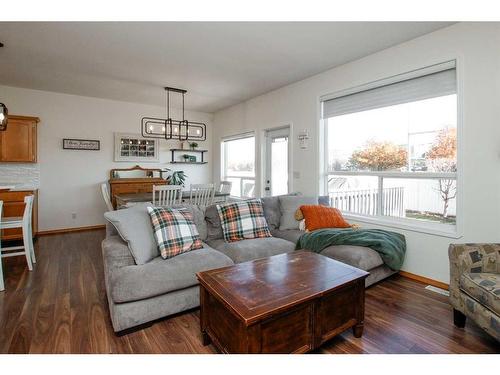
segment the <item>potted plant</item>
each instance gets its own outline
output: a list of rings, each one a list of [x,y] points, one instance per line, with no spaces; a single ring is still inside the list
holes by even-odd
[[[188,162],[190,157],[188,154],[183,154],[182,157],[184,160],[184,162]]]
[[[187,175],[185,175],[184,171],[172,171],[172,170],[168,168],[164,168],[161,172],[161,177],[165,179],[169,185],[180,185],[184,186]],[[163,175],[169,172],[173,172],[171,174],[166,177]]]
[[[185,182],[187,176],[185,175],[184,171],[174,171],[170,177],[169,182],[170,185],[180,185],[184,186]]]
[[[192,150],[194,150],[198,147],[198,143],[194,142],[192,142],[189,144]]]

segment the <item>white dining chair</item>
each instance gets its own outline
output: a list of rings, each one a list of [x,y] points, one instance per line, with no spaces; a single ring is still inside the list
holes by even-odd
[[[153,206],[169,206],[183,203],[182,202],[182,185],[153,185]]]
[[[25,203],[24,213],[22,217],[2,217],[0,223],[1,229],[10,229],[21,228],[23,236],[23,245],[19,246],[3,247],[1,256],[3,258],[15,256],[25,255],[27,261],[28,269],[31,271],[33,267],[32,263],[36,263],[36,259],[34,249],[32,231],[32,215],[34,196],[30,195],[25,197],[24,201]],[[15,250],[22,250],[24,251],[12,252]]]
[[[103,199],[106,205],[108,211],[114,211],[114,208],[112,204],[108,187],[108,184],[106,183],[102,183],[100,186]]]
[[[5,290],[4,283],[3,273],[2,262],[2,258],[1,239],[1,220],[0,222],[0,291],[1,291]],[[3,201],[0,201],[0,220],[2,216],[3,205]]]
[[[230,181],[221,181],[219,186],[218,193],[225,194],[230,194],[232,187],[232,182]],[[214,198],[214,202],[224,202],[228,200],[228,195],[223,195],[225,196],[215,196]]]
[[[214,200],[215,191],[214,184],[191,184],[190,189],[190,202],[192,205],[207,206],[212,204]]]
[[[232,182],[230,181],[221,181],[220,183],[219,192],[223,194],[228,194],[231,192],[232,186]]]

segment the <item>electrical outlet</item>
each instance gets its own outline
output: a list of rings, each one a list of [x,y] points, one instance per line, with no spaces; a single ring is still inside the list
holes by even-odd
[[[77,214],[76,213],[72,213],[71,216],[74,221],[77,217]]]

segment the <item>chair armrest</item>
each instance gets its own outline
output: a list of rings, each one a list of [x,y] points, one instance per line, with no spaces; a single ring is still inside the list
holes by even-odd
[[[450,244],[448,252],[450,264],[450,289],[458,289],[458,284],[460,276],[463,272],[476,273],[486,272],[493,273],[499,273],[500,269],[500,244]]]

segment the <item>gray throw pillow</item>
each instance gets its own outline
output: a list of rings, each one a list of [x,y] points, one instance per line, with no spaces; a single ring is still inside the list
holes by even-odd
[[[272,196],[270,197],[265,197],[261,198],[263,208],[263,212],[266,220],[270,229],[277,229],[280,224],[280,217],[281,215],[279,201],[279,196]]]
[[[269,197],[265,197],[261,198],[263,209],[264,215],[270,229],[278,229],[280,225],[280,220],[281,214],[279,196],[271,196]],[[294,192],[287,194],[280,196],[298,196],[302,194],[299,192]]]
[[[330,199],[328,195],[326,196],[319,196],[318,199],[318,204],[324,206],[330,206]]]
[[[218,211],[215,204],[206,207],[205,213],[205,217],[207,224],[207,240],[223,239],[223,233],[219,215]]]
[[[128,245],[130,251],[137,265],[141,265],[146,263],[159,256],[157,244],[155,240],[150,216],[147,211],[147,206],[151,206],[151,203],[139,203],[130,208],[106,212],[104,216],[116,229],[120,236]]]
[[[279,230],[299,229],[299,224],[300,222],[295,219],[295,213],[298,208],[302,205],[318,205],[318,197],[293,196],[279,196],[281,216]]]

